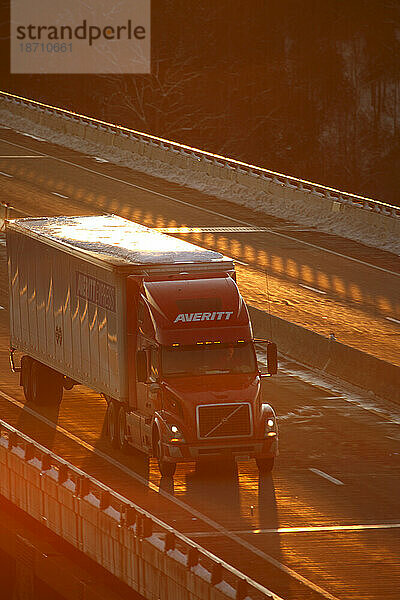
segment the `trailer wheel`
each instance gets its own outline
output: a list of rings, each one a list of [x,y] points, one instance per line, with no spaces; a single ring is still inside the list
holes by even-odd
[[[31,384],[31,374],[32,360],[29,356],[25,355],[21,359],[20,385],[23,387],[24,395],[27,403],[32,401]]]
[[[62,384],[63,376],[59,373],[35,360],[31,360],[32,363],[30,373],[30,396],[33,402],[39,405],[57,405],[61,402],[63,394],[63,388]]]
[[[57,405],[61,403],[63,395],[64,388],[63,384],[64,376],[58,372],[52,369],[46,368],[49,373],[49,388],[48,403]]]
[[[130,447],[126,439],[127,430],[126,423],[126,412],[125,407],[121,406],[118,411],[117,426],[117,446],[120,450],[127,453]]]
[[[256,463],[260,474],[266,474],[270,473],[273,469],[275,460],[273,456],[272,458],[256,458]]]
[[[111,444],[113,448],[118,448],[118,407],[115,401],[110,401],[108,405],[107,414],[107,427],[108,437]]]
[[[31,378],[30,376],[31,384],[31,394],[32,402],[39,405],[46,403],[48,391],[47,388],[46,367],[39,362],[33,359],[31,367]]]
[[[163,446],[158,433],[157,434],[155,440],[155,449],[156,457],[158,461],[159,470],[162,477],[173,477],[175,473],[176,467],[176,463],[170,462],[165,461],[164,457]]]

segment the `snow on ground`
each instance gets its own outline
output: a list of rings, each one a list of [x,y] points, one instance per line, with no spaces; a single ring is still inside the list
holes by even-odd
[[[358,241],[370,246],[382,249],[400,255],[400,236],[390,235],[383,228],[373,227],[362,219],[355,224],[353,218],[349,220],[348,214],[337,212],[326,214],[315,210],[315,202],[309,202],[307,195],[302,199],[292,200],[262,191],[257,191],[240,184],[178,167],[148,158],[135,153],[101,145],[59,132],[16,115],[6,110],[0,110],[0,122],[13,129],[93,156],[99,161],[105,160],[180,184],[249,208],[258,212],[278,217],[323,231]]]

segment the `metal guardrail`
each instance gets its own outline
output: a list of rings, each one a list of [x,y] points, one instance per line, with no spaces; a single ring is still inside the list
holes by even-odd
[[[280,186],[323,197],[327,199],[344,205],[348,205],[393,218],[400,219],[400,208],[377,200],[346,192],[276,172],[240,161],[205,151],[172,141],[148,134],[69,111],[5,92],[0,91],[0,98],[12,105],[22,105],[50,115],[58,115],[67,120],[91,127],[100,131],[117,135],[168,151],[179,153],[195,160],[207,162],[228,169],[262,179]]]
[[[167,585],[169,590],[168,597],[197,600],[257,600],[262,599],[283,600],[233,567],[217,557],[145,510],[58,456],[7,423],[0,419],[0,493],[43,524],[82,551],[138,592],[149,598],[159,597],[159,585]]]

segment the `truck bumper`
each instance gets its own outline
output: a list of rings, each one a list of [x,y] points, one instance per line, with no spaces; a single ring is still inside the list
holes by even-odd
[[[262,439],[235,444],[227,442],[218,445],[212,444],[208,445],[204,444],[199,445],[191,444],[166,444],[164,447],[165,454],[163,458],[169,462],[182,462],[205,461],[219,458],[232,459],[271,458],[278,455],[278,437]]]

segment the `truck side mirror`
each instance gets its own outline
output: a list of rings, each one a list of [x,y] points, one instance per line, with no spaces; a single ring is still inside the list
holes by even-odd
[[[146,351],[142,350],[143,351],[138,351],[136,357],[136,365],[137,381],[141,383],[146,383],[147,381],[147,360]]]
[[[267,363],[268,373],[272,375],[277,374],[278,369],[278,365],[277,346],[276,344],[272,342],[268,342],[267,345]]]

